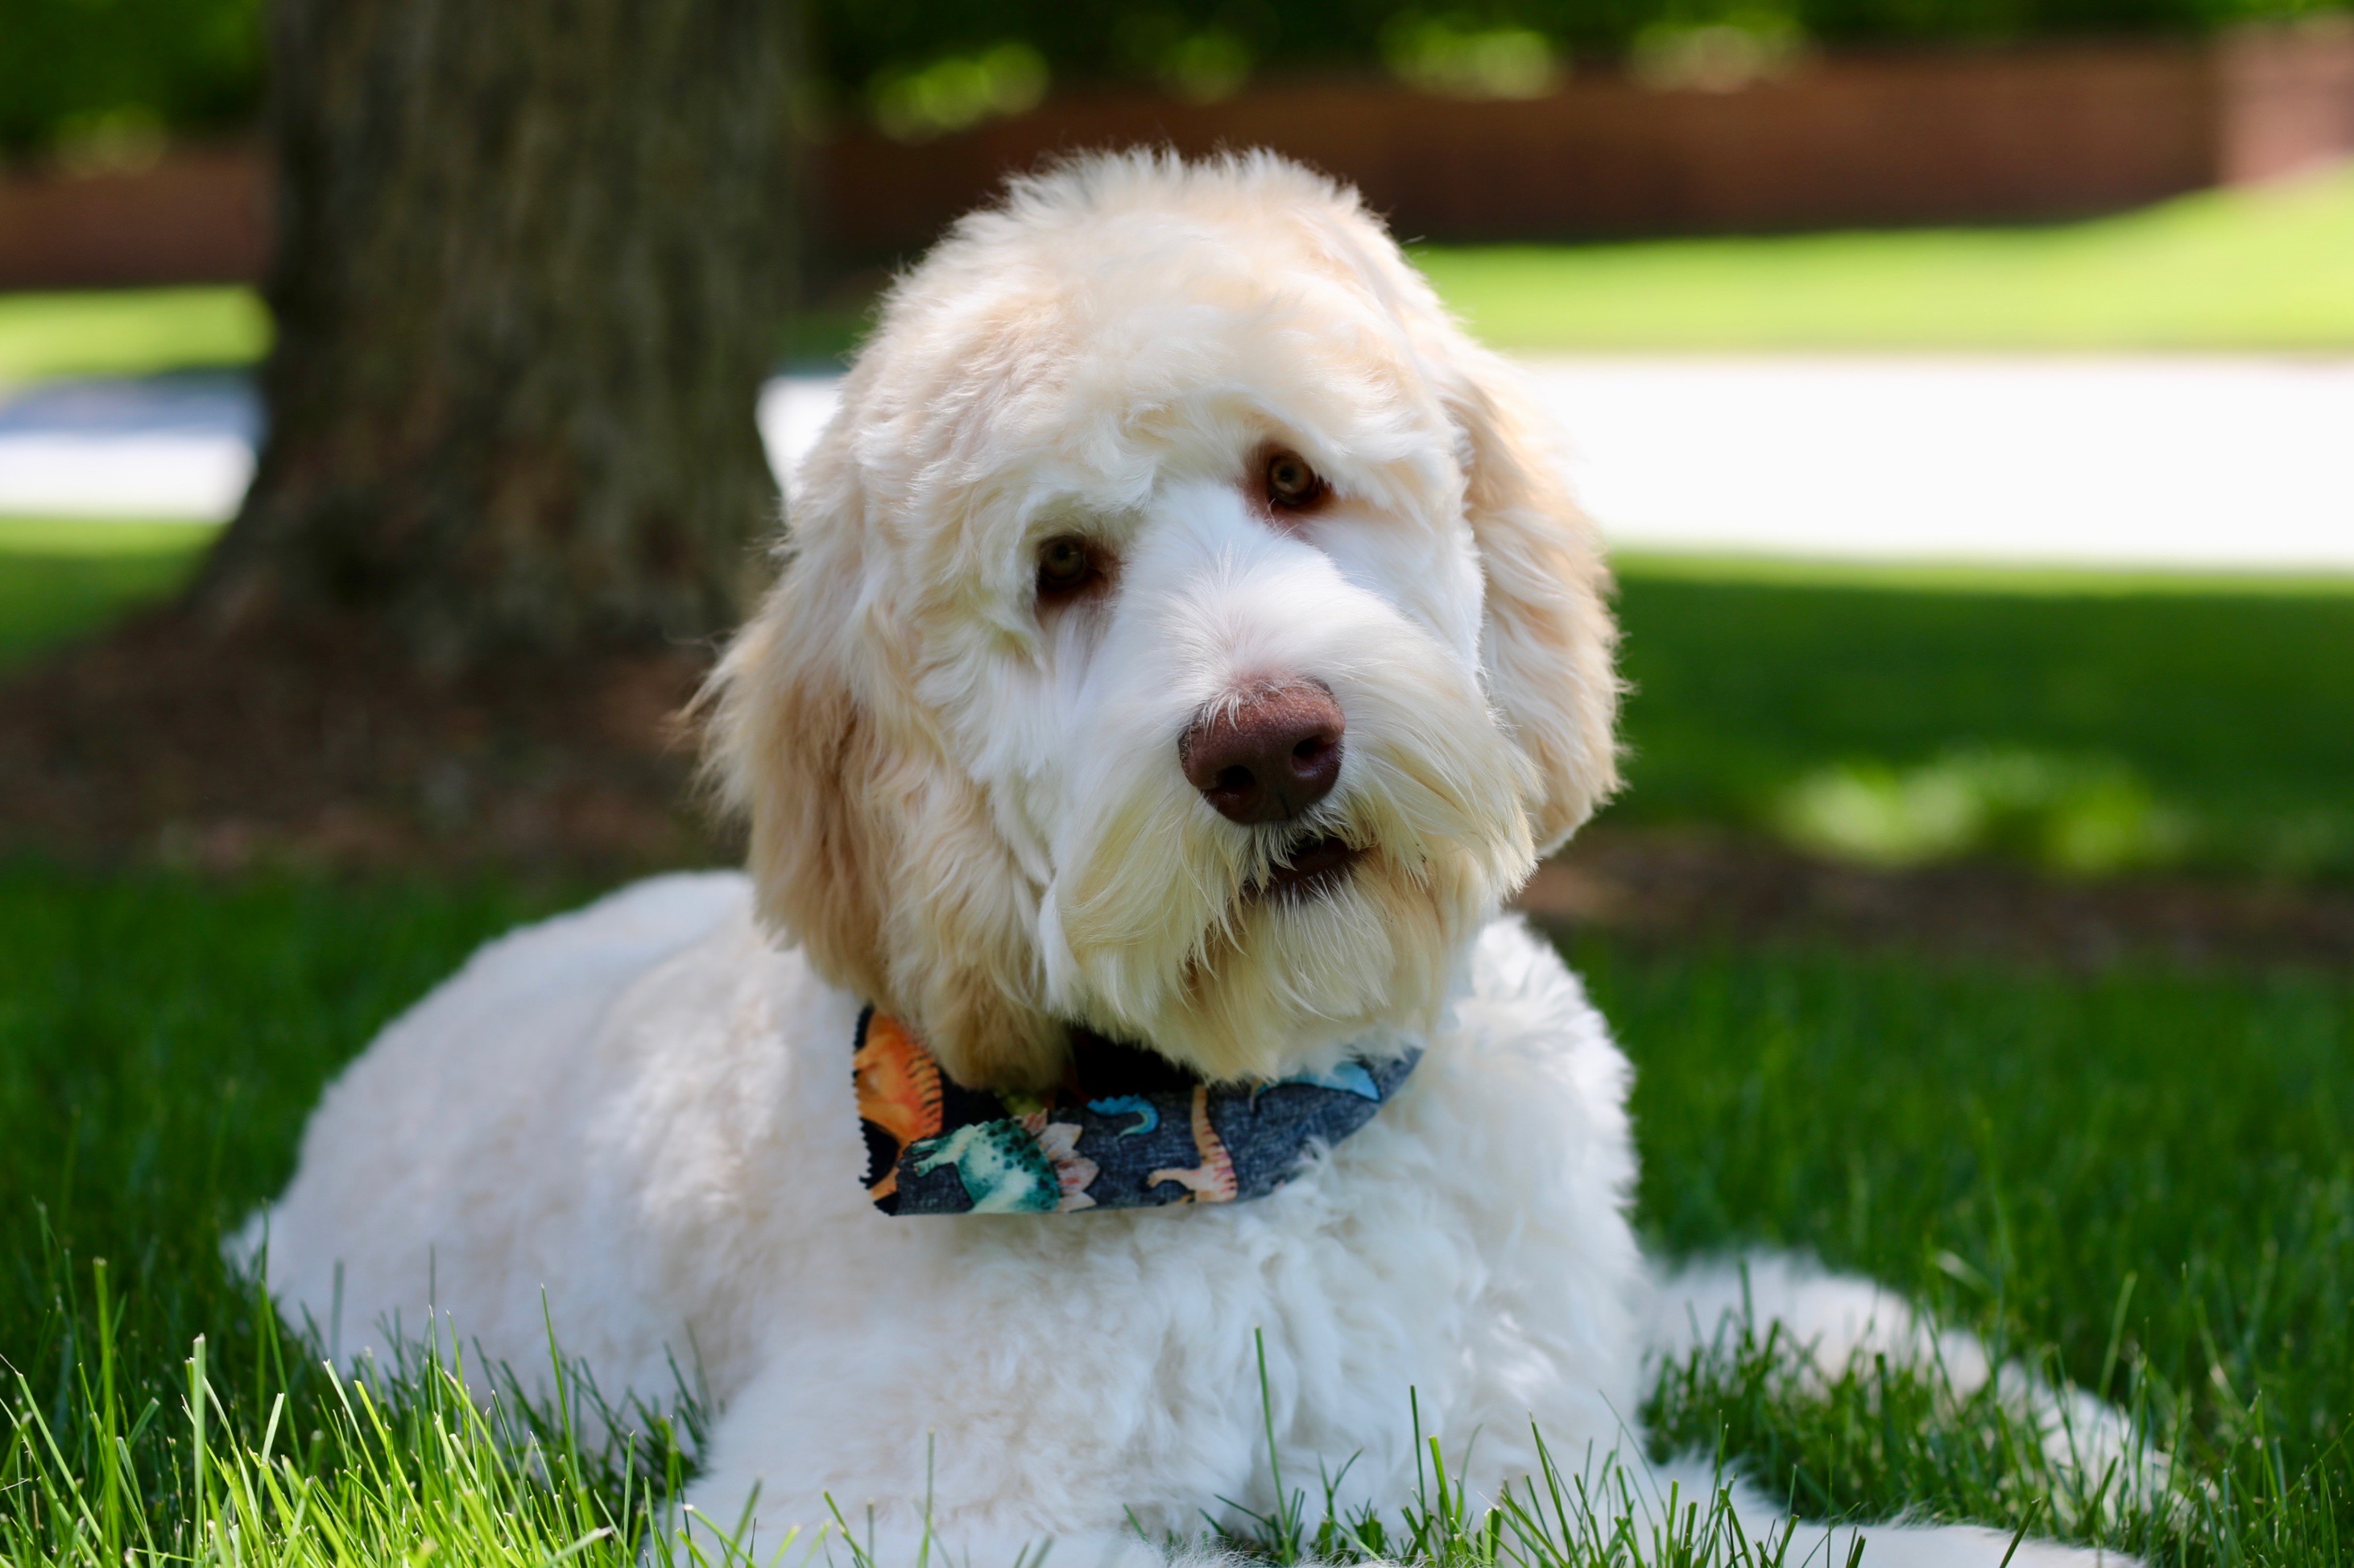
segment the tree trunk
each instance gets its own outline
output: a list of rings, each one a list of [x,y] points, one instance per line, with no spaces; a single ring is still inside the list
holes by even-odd
[[[427,667],[453,670],[516,652],[557,653],[706,636],[729,625],[778,498],[754,420],[758,389],[777,340],[788,275],[787,5],[764,0],[279,0],[272,26],[279,239],[267,291],[280,335],[261,377],[270,429],[252,488],[197,586],[197,609],[233,627],[376,623]]]

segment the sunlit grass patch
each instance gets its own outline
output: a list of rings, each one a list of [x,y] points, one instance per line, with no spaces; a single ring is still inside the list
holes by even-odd
[[[221,1561],[217,1526],[269,1516],[228,1504],[221,1490],[235,1445],[272,1457],[242,1471],[252,1486],[312,1496],[313,1520],[348,1504],[355,1563],[414,1563],[428,1535],[409,1533],[396,1552],[383,1532],[424,1518],[426,1477],[442,1486],[456,1460],[409,1411],[394,1419],[388,1447],[366,1423],[338,1425],[342,1396],[220,1257],[220,1236],[291,1171],[293,1135],[326,1077],[366,1036],[493,931],[562,900],[544,888],[354,888],[257,880],[228,890],[171,875],[114,881],[0,863],[0,1562],[15,1567]],[[525,1539],[567,1544],[571,1504],[557,1499],[515,1526]],[[408,1503],[367,1478],[397,1457],[408,1468]],[[193,1429],[200,1406],[216,1446],[198,1486]],[[190,1356],[203,1337],[209,1396],[192,1405]],[[231,1528],[239,1549],[264,1542]]]
[[[2176,568],[2009,563],[1999,561],[1914,561],[1851,560],[1817,556],[1621,550],[1610,554],[1614,575],[1649,581],[1763,588],[1842,589],[1933,595],[1972,595],[2049,600],[2137,599],[2264,600],[2282,599],[2354,602],[2354,573]]]
[[[1792,843],[1822,854],[1887,867],[1902,867],[1980,855],[1998,855],[2068,873],[2097,874],[2168,863],[2183,854],[2194,830],[2187,817],[2160,804],[2133,769],[2109,758],[2061,757],[2017,748],[1967,747],[1944,751],[1926,762],[1905,769],[1871,762],[1839,763],[1802,775],[1776,796],[1769,821]]]
[[[0,387],[52,376],[134,375],[192,367],[241,366],[259,360],[270,345],[271,329],[269,315],[254,291],[236,285],[0,294]]]
[[[470,1366],[453,1327],[439,1322],[394,1365],[345,1372],[320,1361],[317,1340],[292,1335],[262,1310],[250,1388],[225,1385],[205,1335],[195,1338],[169,1393],[148,1391],[135,1411],[125,1400],[119,1374],[121,1319],[103,1260],[90,1266],[91,1336],[78,1351],[77,1383],[65,1403],[43,1403],[21,1371],[0,1397],[9,1429],[0,1449],[0,1563],[109,1568],[145,1563],[409,1564],[429,1559],[540,1568],[577,1559],[619,1564],[674,1560],[661,1545],[660,1510],[677,1491],[701,1433],[701,1410],[689,1399],[664,1409],[610,1406],[554,1346],[535,1398],[516,1369]]]
[[[862,1542],[855,1508],[804,1521],[712,1519],[681,1504],[708,1433],[705,1406],[687,1391],[664,1407],[608,1402],[551,1339],[547,1367],[525,1370],[470,1363],[457,1325],[439,1319],[391,1364],[344,1372],[318,1361],[319,1343],[266,1325],[251,1391],[225,1384],[203,1335],[192,1341],[171,1399],[149,1393],[134,1413],[118,1378],[119,1328],[102,1261],[90,1269],[95,1324],[71,1401],[45,1410],[21,1372],[0,1396],[0,1561],[16,1568],[134,1568],[163,1563],[362,1568],[442,1561],[540,1568],[568,1562],[666,1568],[773,1568],[828,1562],[852,1568],[922,1568],[874,1556]],[[1349,1464],[1324,1465],[1311,1484],[1293,1485],[1276,1458],[1270,1410],[1267,1485],[1279,1501],[1233,1533],[1204,1522],[1161,1543],[1181,1558],[1207,1546],[1276,1563],[1394,1562],[1458,1567],[1783,1568],[1820,1556],[1796,1523],[1736,1514],[1734,1425],[1772,1401],[1776,1416],[1853,1430],[1859,1374],[1797,1394],[1787,1345],[1742,1326],[1740,1338],[1666,1369],[1652,1403],[1659,1449],[1558,1454],[1536,1433],[1537,1469],[1492,1497],[1473,1495],[1458,1473],[1469,1456],[1416,1434],[1416,1478],[1410,1493],[1350,1509],[1335,1497]],[[2019,1534],[2041,1519],[2074,1538],[2121,1546],[2163,1542],[2175,1512],[2163,1492],[2127,1489],[2111,1467],[2089,1483],[2052,1459],[2047,1433],[1985,1399],[1956,1399],[1934,1367],[1897,1373],[1882,1364],[1870,1382],[1868,1421],[1883,1457],[1911,1439],[1914,1490],[1953,1489],[1952,1460],[1963,1454],[1969,1494],[1939,1510],[1916,1499],[1907,1517],[2017,1517]],[[1801,1467],[1788,1492],[1799,1517],[1835,1521],[1850,1517]],[[1701,1437],[1717,1452],[1714,1466],[1663,1478],[1652,1466]],[[1850,1555],[1872,1532],[1844,1538]]]
[[[2343,170],[2285,185],[2200,193],[2137,212],[2077,223],[2001,228],[1901,230],[1565,246],[1423,247],[1414,255],[1443,296],[1490,344],[1520,351],[2060,350],[2343,350],[2354,346],[2354,174]]]

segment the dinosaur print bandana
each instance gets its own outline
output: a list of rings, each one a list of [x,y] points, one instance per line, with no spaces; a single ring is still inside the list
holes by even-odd
[[[1367,1123],[1413,1071],[1419,1051],[1381,1062],[1346,1061],[1332,1072],[1254,1085],[1211,1085],[1147,1051],[1074,1030],[1072,1060],[1061,1086],[1039,1096],[969,1089],[950,1079],[912,1030],[869,1006],[857,1022],[853,1069],[868,1160],[865,1187],[878,1209],[896,1215],[1027,1213],[1226,1202],[1263,1196],[1295,1176],[1312,1145],[1334,1145]]]

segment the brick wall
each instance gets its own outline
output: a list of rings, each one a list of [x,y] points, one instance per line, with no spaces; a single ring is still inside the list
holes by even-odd
[[[0,181],[0,289],[32,289],[240,281],[259,279],[269,244],[266,164],[250,145],[177,149],[146,170],[83,175],[20,175]]]

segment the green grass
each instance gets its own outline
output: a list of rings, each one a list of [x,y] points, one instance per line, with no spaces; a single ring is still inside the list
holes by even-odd
[[[2170,863],[2274,874],[2345,877],[2354,865],[2354,584],[2243,584],[2214,578],[2127,584],[2079,576],[1767,569],[1632,560],[1622,565],[1623,668],[1636,688],[1627,709],[1629,787],[1613,819],[1631,822],[1712,821],[1782,830],[1824,794],[1894,812],[1975,789],[1988,794],[1979,836],[1909,856],[1901,842],[1883,859],[1993,851],[2071,864],[2066,839],[2084,820],[2111,830],[2108,856],[2081,869]]]
[[[143,290],[0,294],[0,386],[58,376],[137,375],[178,368],[244,365],[258,359],[267,349],[271,331],[268,314],[252,291],[232,285]]]
[[[2124,216],[2060,226],[1673,240],[1605,246],[1421,247],[1415,255],[1441,293],[1491,345],[1521,351],[1749,350],[2341,350],[2354,345],[2354,171],[2279,186],[2203,193]]]
[[[0,666],[90,630],[141,605],[167,597],[186,581],[214,530],[178,523],[90,522],[80,519],[0,518]]]
[[[1571,950],[1637,1060],[1641,1224],[1658,1246],[1680,1252],[1765,1241],[1876,1273],[2021,1354],[2148,1412],[2196,1486],[2175,1520],[2078,1519],[2074,1531],[2191,1563],[2337,1563],[2354,1527],[2354,982],[2342,976],[2114,973],[2092,979],[1816,949],[1664,953],[1588,937]],[[633,1464],[567,1446],[558,1423],[542,1427],[536,1467],[514,1457],[525,1415],[510,1396],[484,1425],[434,1366],[377,1389],[378,1412],[323,1375],[218,1263],[218,1237],[288,1177],[302,1119],[325,1078],[384,1021],[496,929],[568,902],[572,889],[252,882],[225,887],[164,874],[99,878],[18,863],[0,877],[0,1562],[110,1567],[122,1561],[417,1563],[428,1539],[446,1562],[541,1564],[575,1543],[585,1563],[631,1563],[647,1493],[675,1472],[672,1434],[653,1431]],[[2011,1528],[2044,1510],[2046,1478],[1999,1408],[1947,1401],[1920,1380],[1866,1367],[1808,1393],[1782,1357],[1740,1343],[1663,1378],[1650,1414],[1667,1439],[1714,1447],[1811,1510],[1972,1518]],[[1443,1496],[1394,1499],[1381,1537],[1393,1551],[1419,1536],[1446,1563],[1544,1562],[1511,1517],[1447,1520]],[[205,1336],[206,1481],[197,1485],[190,1359]],[[1619,1560],[1677,1561],[1657,1541]]]
[[[115,1564],[134,1546],[141,1561],[204,1561],[220,1552],[193,1535],[221,1520],[221,1476],[237,1473],[226,1443],[207,1488],[199,1489],[187,1361],[201,1334],[218,1437],[237,1432],[259,1447],[279,1393],[278,1450],[296,1463],[277,1483],[326,1492],[318,1510],[350,1531],[351,1563],[408,1561],[439,1531],[468,1560],[541,1563],[580,1533],[561,1501],[537,1493],[490,1443],[461,1445],[452,1466],[418,1423],[434,1411],[432,1380],[421,1380],[384,1436],[366,1414],[345,1419],[341,1396],[222,1269],[219,1227],[290,1173],[292,1133],[339,1059],[485,934],[551,906],[552,898],[505,889],[374,889],[257,885],[224,893],[170,879],[93,883],[10,866],[0,881],[0,1400],[12,1420],[0,1470],[0,1563]],[[471,1499],[497,1515],[456,1520],[451,1472],[470,1466],[488,1476]],[[413,1489],[382,1480],[394,1463],[422,1482]],[[85,1510],[55,1488],[86,1481]],[[516,1552],[488,1550],[502,1534],[525,1542]]]
[[[1806,1249],[1895,1284],[2014,1349],[2049,1348],[2073,1381],[2118,1399],[2146,1398],[2180,1459],[2220,1486],[2227,1476],[2243,1515],[2226,1527],[2241,1543],[2304,1541],[2278,1561],[2327,1561],[2354,1541],[2354,985],[2344,975],[2115,972],[2092,979],[1803,948],[1746,953],[1642,955],[1588,940],[1571,954],[1633,1049],[1639,1070],[1635,1106],[1646,1159],[1641,1207],[1647,1227],[1670,1251],[1714,1246],[1734,1235]],[[1735,1421],[1795,1461],[1821,1496],[1850,1496],[1863,1476],[1917,1466],[1918,1455],[1785,1407]],[[1718,1407],[1688,1402],[1664,1425],[1701,1436]]]

